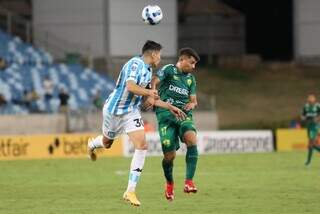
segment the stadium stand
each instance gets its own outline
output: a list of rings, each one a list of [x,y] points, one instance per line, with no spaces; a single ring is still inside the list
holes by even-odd
[[[18,37],[9,34],[0,29],[0,57],[5,60],[6,67],[0,69],[0,93],[8,103],[2,106],[0,114],[26,114],[31,111],[22,102],[27,92],[34,91],[39,97],[34,106],[37,112],[58,112],[60,102],[58,98],[59,89],[63,88],[70,94],[69,105],[70,110],[89,109],[92,105],[92,98],[98,90],[102,92],[101,96],[106,97],[114,87],[114,80],[105,75],[100,74],[89,68],[86,68],[79,64],[60,64],[54,63],[52,55],[43,49],[37,48],[30,44],[24,42]],[[43,99],[44,95],[43,81],[48,76],[54,85],[53,97],[48,103]]]

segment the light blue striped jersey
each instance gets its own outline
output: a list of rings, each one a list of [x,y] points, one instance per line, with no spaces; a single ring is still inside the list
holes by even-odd
[[[112,93],[110,94],[105,103],[105,109],[110,113],[116,115],[122,115],[131,112],[132,110],[140,108],[142,97],[134,94],[128,91],[126,87],[126,83],[128,80],[132,80],[138,85],[144,88],[150,83],[152,75],[152,69],[149,65],[144,63],[143,59],[140,57],[133,57],[123,66],[121,70],[117,81],[116,86]]]

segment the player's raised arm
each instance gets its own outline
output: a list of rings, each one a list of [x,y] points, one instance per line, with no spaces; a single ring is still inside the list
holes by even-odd
[[[127,90],[132,93],[141,96],[149,96],[155,98],[153,99],[157,99],[159,98],[157,90],[151,89],[146,89],[138,85],[132,80],[128,80],[126,83]]]

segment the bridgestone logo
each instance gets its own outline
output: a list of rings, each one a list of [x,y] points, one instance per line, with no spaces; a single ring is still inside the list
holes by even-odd
[[[188,96],[188,90],[184,89],[171,85],[169,87],[170,92],[171,91],[173,91],[179,94]]]

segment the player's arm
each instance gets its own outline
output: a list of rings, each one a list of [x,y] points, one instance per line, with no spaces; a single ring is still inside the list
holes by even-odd
[[[151,81],[151,89],[157,89],[158,85],[159,85],[160,81],[159,77],[155,76],[154,75]]]
[[[155,105],[155,101],[156,99],[152,97],[150,97],[150,96],[146,98],[143,103],[143,109],[148,110],[149,110]],[[157,87],[160,82],[160,79],[156,76],[154,76],[151,81],[150,85],[152,90],[157,90]]]
[[[136,84],[135,81],[131,80],[128,80],[126,83],[127,90],[132,93],[136,95],[143,96],[149,96],[155,98],[153,99],[158,99],[158,94],[157,90],[150,89],[146,89]]]
[[[158,99],[156,100],[155,100],[154,104],[155,106],[167,109],[179,120],[184,120],[186,117],[186,115],[183,111],[169,103],[163,101],[159,99]]]
[[[142,67],[143,67],[142,63],[138,61],[132,60],[133,61],[129,61],[130,65],[128,67],[127,65],[127,70],[125,72],[127,76],[126,79],[126,87],[128,91],[136,95],[141,96],[150,96],[156,98],[158,97],[158,94],[156,90],[152,90],[148,89],[142,87],[137,84],[139,78],[141,77],[142,73]]]
[[[305,121],[306,119],[306,109],[304,106],[303,108],[300,118],[301,116],[301,120]]]
[[[188,98],[190,98],[189,104],[188,102],[184,107],[184,110],[188,111],[192,110],[196,108],[198,104],[197,102],[197,98],[196,95],[192,95]]]
[[[190,87],[189,102],[190,103],[188,103],[184,106],[184,110],[188,111],[192,110],[196,108],[198,104],[196,94],[196,82],[194,78],[193,77],[192,82]]]
[[[157,90],[159,83],[166,78],[168,71],[166,69],[167,66],[166,66],[161,69],[157,71],[156,75],[152,77],[150,84],[152,90]],[[147,110],[151,109],[155,103],[155,102],[157,99],[158,98],[151,97],[147,97],[144,102],[143,104],[143,108]]]

